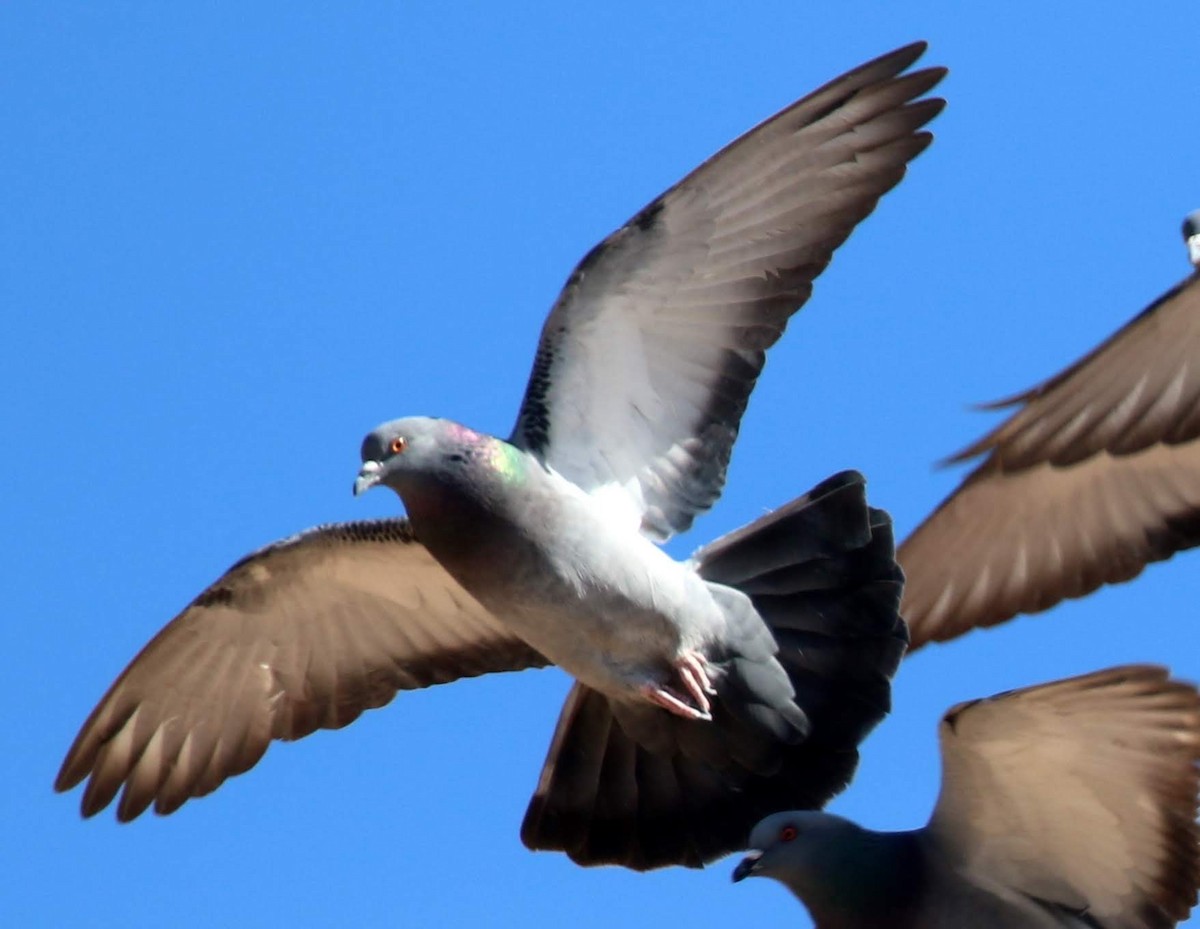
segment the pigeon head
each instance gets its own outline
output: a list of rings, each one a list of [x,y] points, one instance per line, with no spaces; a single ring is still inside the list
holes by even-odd
[[[1189,261],[1200,270],[1200,209],[1191,213],[1185,218],[1182,231],[1189,254]]]
[[[466,486],[521,482],[524,474],[523,454],[516,448],[492,436],[477,432],[450,420],[424,417],[409,417],[388,422],[374,429],[363,440],[361,454],[363,464],[352,489],[356,496],[380,484],[390,487],[408,503],[410,493],[418,493],[432,481],[444,485]]]
[[[773,814],[760,821],[751,832],[749,842],[751,850],[735,868],[732,877],[734,883],[753,876],[773,877],[794,888],[795,876],[812,868],[825,853],[830,843],[849,832],[858,830],[852,823],[827,813],[812,811],[790,811]]]
[[[750,833],[750,851],[732,873],[735,882],[751,876],[771,877],[784,885],[803,903],[817,925],[866,927],[913,925],[904,915],[910,913],[921,892],[920,855],[911,833],[875,833],[834,815],[810,810],[776,813],[760,821]]]

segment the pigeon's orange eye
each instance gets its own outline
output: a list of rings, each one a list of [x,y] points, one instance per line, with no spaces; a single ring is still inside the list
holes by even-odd
[[[783,842],[792,842],[798,835],[798,829],[793,825],[785,825],[780,831],[779,836],[779,840]]]
[[[401,436],[397,436],[391,440],[390,447],[390,451],[394,454],[400,454],[407,448],[407,439]]]

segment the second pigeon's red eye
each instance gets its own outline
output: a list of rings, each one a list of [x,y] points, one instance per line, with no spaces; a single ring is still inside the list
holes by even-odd
[[[786,825],[780,830],[779,839],[783,842],[789,842],[795,839],[798,835],[798,831],[796,827],[792,825]]]
[[[399,454],[403,452],[407,445],[407,440],[401,436],[397,436],[391,440],[390,449],[393,454]]]

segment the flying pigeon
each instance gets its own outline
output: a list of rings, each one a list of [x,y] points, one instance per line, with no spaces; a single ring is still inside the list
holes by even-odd
[[[751,851],[734,870],[735,882],[750,876],[773,877],[786,885],[808,909],[818,929],[932,929],[937,926],[982,929],[1164,929],[1186,918],[1200,887],[1200,829],[1196,821],[1200,771],[1200,696],[1192,685],[1169,680],[1165,668],[1126,666],[960,704],[946,713],[939,728],[944,781],[929,825],[911,832],[875,833],[831,814],[805,811],[775,813],[756,825],[750,837]]]
[[[134,659],[87,720],[64,761],[55,786],[63,791],[88,778],[81,811],[94,815],[123,790],[116,816],[126,822],[152,806],[163,815],[254,765],[272,741],[340,727],[404,690],[481,674],[557,664],[575,677],[521,833],[530,848],[562,850],[582,864],[615,863],[638,869],[674,864],[697,866],[740,847],[756,819],[785,804],[821,805],[848,782],[857,761],[857,743],[889,708],[890,680],[907,641],[898,607],[901,585],[888,516],[867,505],[861,474],[838,474],[806,495],[677,563],[656,544],[685,529],[719,497],[742,414],[765,357],[837,248],[932,139],[922,128],[945,104],[924,96],[946,73],[940,67],[903,74],[925,51],[921,42],[853,70],[771,118],[710,159],[593,249],[575,269],[546,321],[515,427],[506,441],[439,418],[411,417],[382,425],[365,438],[355,494],[383,484],[401,495],[408,518],[318,527],[246,556],[199,596]]]
[[[963,461],[985,454],[986,458],[901,546],[898,556],[907,578],[902,610],[909,625],[913,648],[1008,620],[1017,614],[1044,611],[1064,599],[1083,596],[1104,584],[1128,581],[1149,564],[1200,543],[1200,300],[1200,210],[1188,216],[1182,230],[1195,271],[1093,351],[1041,385],[990,407],[1020,406],[1007,421],[950,460]]]

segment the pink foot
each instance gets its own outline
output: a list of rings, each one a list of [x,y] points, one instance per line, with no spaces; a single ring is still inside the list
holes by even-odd
[[[690,651],[682,654],[674,666],[687,696],[694,700],[694,706],[679,697],[668,687],[651,683],[642,686],[641,693],[651,702],[674,714],[690,720],[711,720],[711,703],[708,697],[716,692],[711,683],[706,660],[698,652]]]
[[[706,713],[710,711],[710,702],[707,695],[715,695],[716,691],[711,682],[708,673],[708,664],[705,658],[697,652],[689,651],[683,653],[678,660],[675,667],[688,693],[693,699],[698,707]]]

